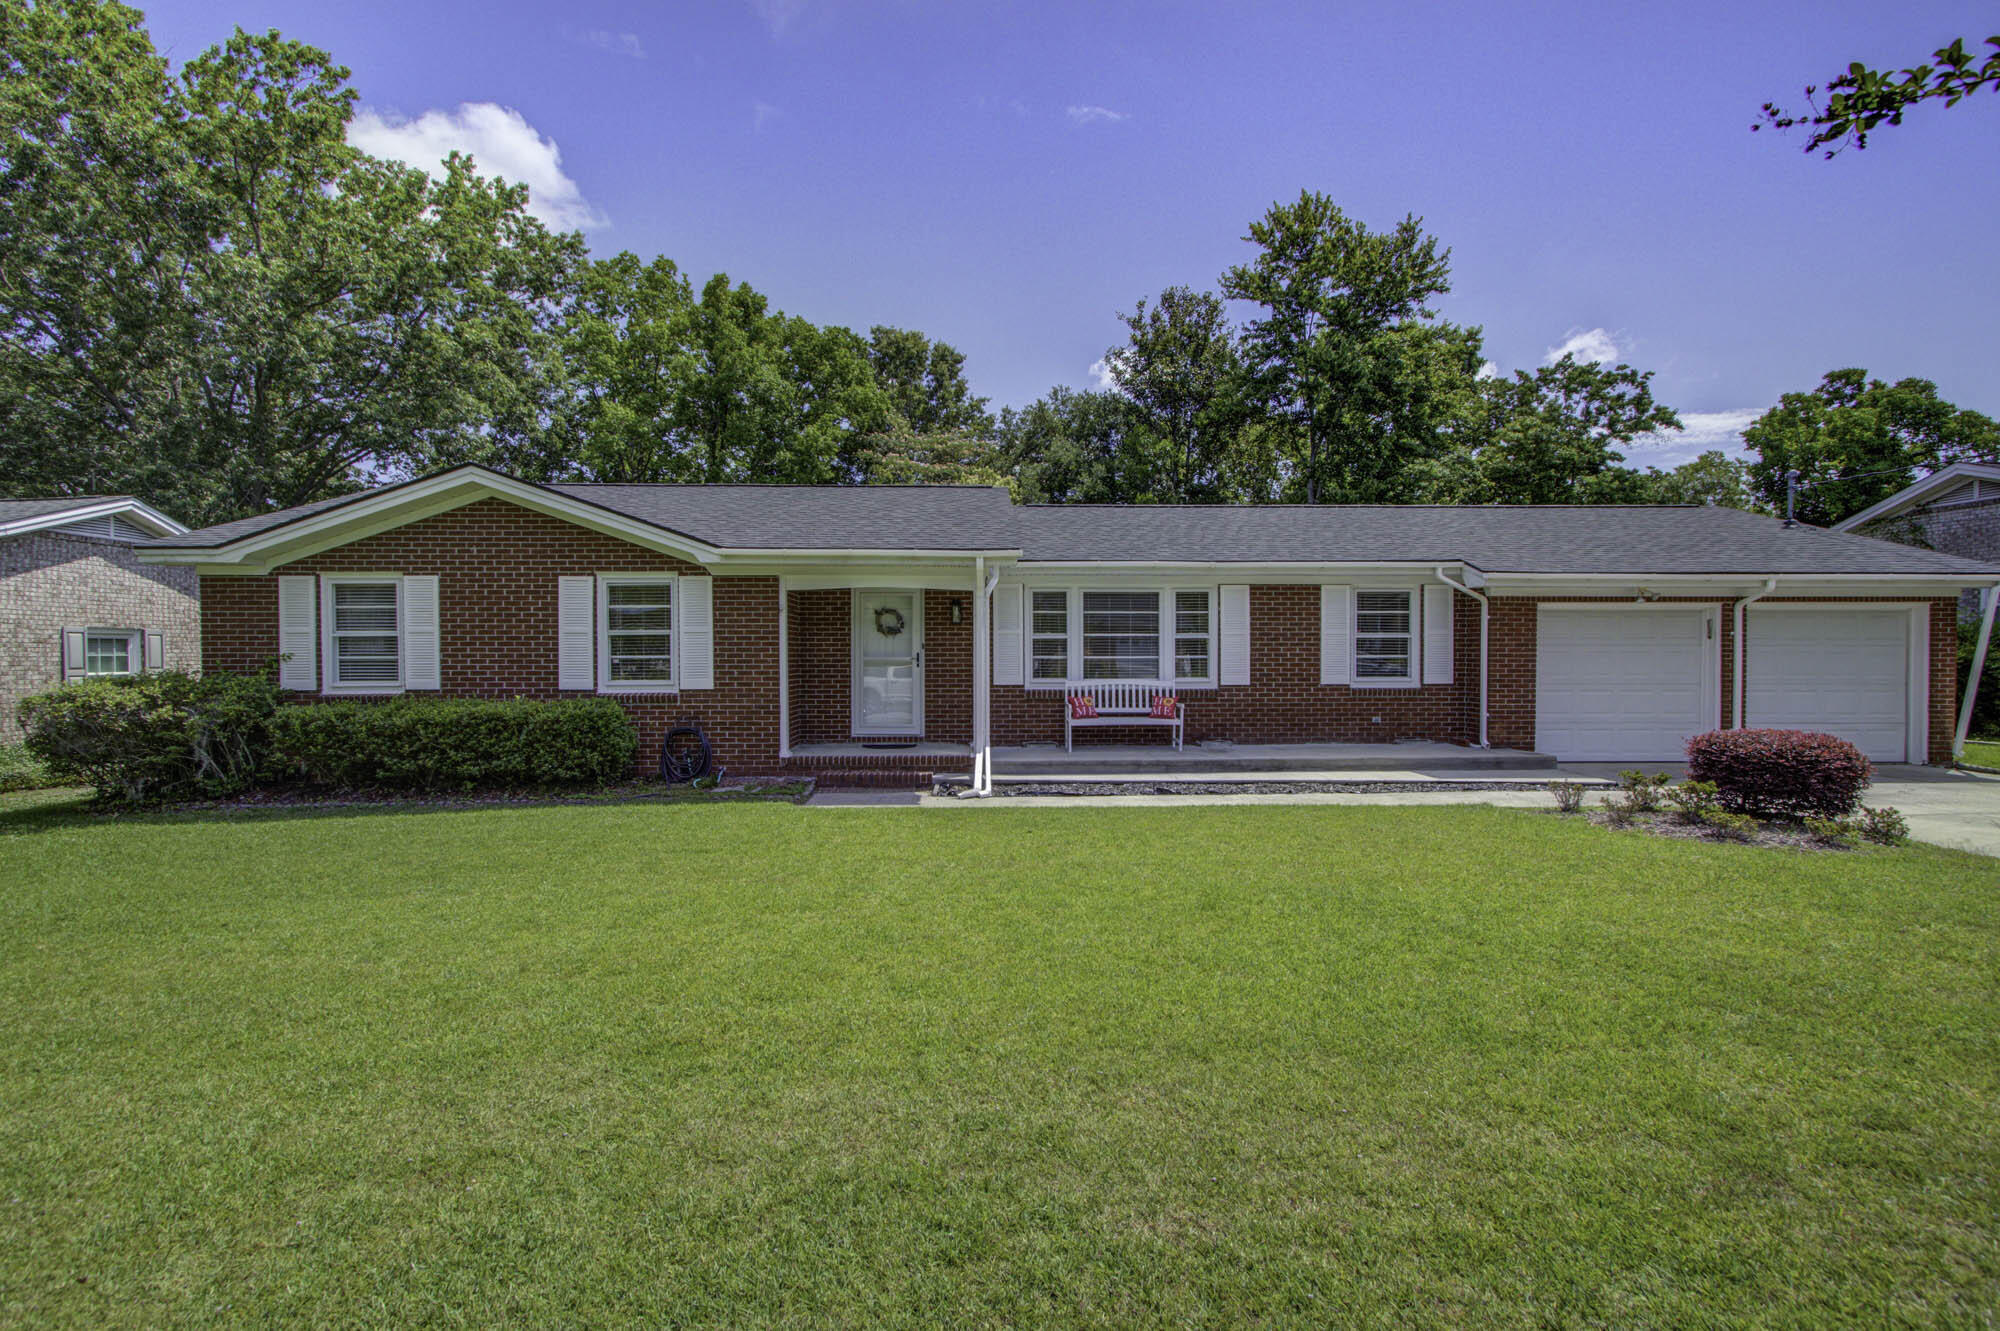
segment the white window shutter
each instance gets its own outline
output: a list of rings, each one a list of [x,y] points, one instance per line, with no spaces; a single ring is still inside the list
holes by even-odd
[[[1245,584],[1224,584],[1219,589],[1219,683],[1224,686],[1250,684],[1250,607],[1249,586]]]
[[[675,583],[675,594],[679,609],[680,628],[678,658],[679,674],[676,684],[680,690],[705,690],[714,688],[713,577],[707,576],[679,577]]]
[[[441,688],[439,599],[438,578],[434,575],[403,577],[403,643],[403,684],[407,690],[436,690]]]
[[[150,671],[160,670],[163,666],[163,635],[157,631],[144,631],[143,636],[143,669]]]
[[[566,690],[593,690],[596,685],[594,652],[596,584],[592,575],[558,577],[558,688]]]
[[[1423,589],[1423,617],[1422,684],[1451,683],[1453,676],[1454,624],[1453,592],[1451,588],[1439,585],[1426,585]]]
[[[1320,664],[1320,683],[1324,685],[1346,685],[1351,683],[1351,588],[1346,585],[1327,584],[1321,587]]]
[[[80,680],[86,676],[86,631],[81,628],[64,628],[61,635],[62,653],[62,677],[65,682]]]
[[[316,579],[308,575],[287,575],[278,577],[279,597],[279,651],[286,656],[280,668],[280,687],[290,690],[308,692],[317,689],[318,673],[318,636],[315,609]]]
[[[992,682],[997,685],[1020,685],[1023,681],[1023,586],[1003,583],[995,588],[993,610],[993,649]]]

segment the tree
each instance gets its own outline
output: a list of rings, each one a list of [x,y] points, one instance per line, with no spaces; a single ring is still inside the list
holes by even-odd
[[[1644,475],[1644,501],[1650,503],[1719,506],[1750,510],[1759,507],[1755,494],[1750,490],[1746,465],[1719,450],[1710,450],[1668,471],[1648,468]]]
[[[1017,497],[1024,503],[1130,503],[1144,494],[1148,473],[1140,444],[1133,438],[1130,403],[1115,393],[1082,392],[1060,387],[1024,409],[1003,409],[996,432],[1002,463],[1015,480]]]
[[[527,443],[545,416],[554,325],[581,240],[549,233],[525,213],[526,189],[480,179],[461,157],[440,178],[363,156],[343,141],[354,95],[325,53],[271,34],[238,33],[169,76],[131,9],[87,0],[34,4],[0,0],[0,208],[0,463],[16,486],[49,492],[130,489],[197,523],[262,512],[469,458],[501,459]]]
[[[1116,388],[1132,405],[1134,423],[1158,442],[1152,496],[1162,503],[1216,502],[1224,498],[1226,454],[1241,425],[1242,362],[1220,297],[1178,285],[1166,289],[1150,311],[1142,298],[1132,313],[1119,315],[1129,330],[1128,342],[1107,352],[1105,362]]]
[[[1884,123],[1899,127],[1908,108],[1925,101],[1940,100],[1949,108],[1983,87],[2000,91],[2000,35],[1986,39],[1992,51],[1981,65],[1960,38],[1933,53],[1933,64],[1915,66],[1893,74],[1855,62],[1825,85],[1829,97],[1824,108],[1816,102],[1817,86],[1804,89],[1811,114],[1791,115],[1768,101],[1762,107],[1762,120],[1752,125],[1753,132],[1767,123],[1782,131],[1799,125],[1812,129],[1803,149],[1809,153],[1823,148],[1830,159],[1846,144],[1865,151],[1868,134]]]
[[[1676,413],[1652,399],[1650,375],[1622,363],[1612,368],[1566,355],[1552,365],[1476,380],[1469,408],[1461,412],[1453,430],[1454,450],[1437,474],[1449,479],[1431,487],[1430,497],[1453,502],[1510,503],[1630,502],[1637,494],[1636,474],[1623,466],[1617,447],[1647,432],[1681,428]]]
[[[1390,232],[1377,234],[1350,218],[1326,196],[1303,191],[1296,203],[1273,205],[1245,237],[1261,251],[1253,260],[1223,273],[1222,294],[1261,306],[1264,312],[1247,326],[1245,346],[1257,392],[1268,413],[1291,419],[1305,451],[1295,470],[1305,499],[1373,500],[1384,496],[1366,479],[1400,471],[1397,458],[1383,456],[1384,432],[1371,427],[1400,414],[1395,392],[1424,378],[1409,372],[1420,345],[1410,332],[1434,315],[1426,303],[1449,289],[1449,255],[1408,215]],[[1424,440],[1389,440],[1390,448],[1418,447]]]
[[[696,373],[696,356],[690,340],[694,297],[685,278],[671,261],[661,257],[648,264],[628,252],[586,265],[561,336],[567,400],[555,430],[555,446],[542,469],[551,475],[578,474],[605,482],[637,482],[693,478],[701,469],[680,421],[681,398]]]
[[[1765,507],[1784,512],[1788,470],[1801,472],[1796,514],[1802,521],[1831,526],[1905,487],[1918,477],[1957,461],[2000,457],[2000,426],[1979,413],[1944,402],[1931,382],[1912,378],[1889,384],[1870,378],[1863,369],[1833,370],[1811,393],[1789,393],[1743,432],[1744,441],[1758,456],[1747,466],[1752,488]]]
[[[964,355],[943,341],[933,342],[921,332],[877,325],[871,329],[867,353],[878,384],[901,419],[916,435],[985,435],[991,432],[994,420],[987,410],[987,399],[973,395],[964,374]]]
[[[1005,486],[1013,485],[998,449],[992,440],[972,435],[939,433],[915,434],[898,420],[889,431],[863,436],[853,452],[860,482],[880,485],[939,484]]]

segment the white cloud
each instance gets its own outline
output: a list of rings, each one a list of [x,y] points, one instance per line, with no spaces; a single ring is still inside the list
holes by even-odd
[[[1091,364],[1089,368],[1093,388],[1100,391],[1113,391],[1116,387],[1116,381],[1107,360],[1101,358]]]
[[[1071,122],[1080,126],[1096,123],[1116,123],[1129,119],[1129,114],[1098,105],[1071,105],[1066,108],[1066,113]]]
[[[1579,362],[1602,363],[1617,363],[1623,356],[1617,336],[1602,327],[1585,330],[1572,330],[1561,345],[1549,349],[1544,359],[1546,364],[1554,364],[1565,355],[1573,355]]]
[[[752,104],[752,125],[754,130],[760,132],[783,115],[782,109],[772,104],[756,99]]]
[[[573,30],[566,27],[562,30],[566,38],[572,41],[624,56],[641,59],[647,55],[636,32],[614,32],[602,29]]]
[[[749,5],[772,38],[784,38],[806,9],[808,0],[749,0]]]
[[[541,135],[515,110],[492,103],[464,103],[454,111],[432,109],[411,120],[363,109],[348,126],[348,143],[374,156],[405,162],[436,177],[442,174],[442,162],[454,150],[472,157],[480,174],[529,187],[528,213],[559,230],[603,227],[608,220],[584,198],[578,184],[561,170],[561,155],[555,142]]]
[[[1475,378],[1482,379],[1490,379],[1499,377],[1500,373],[1499,368],[1494,361],[1489,359],[1482,361]]]
[[[1740,432],[1765,413],[1763,408],[1745,408],[1719,411],[1679,413],[1684,428],[1676,432],[1658,432],[1637,436],[1628,447],[1628,461],[1636,465],[1672,468],[1705,452],[1719,450],[1733,457],[1748,456]]]

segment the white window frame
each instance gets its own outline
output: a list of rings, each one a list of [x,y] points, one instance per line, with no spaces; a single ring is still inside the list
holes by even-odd
[[[144,671],[143,634],[141,630],[105,627],[93,627],[84,629],[83,679],[124,678],[140,674]],[[89,669],[90,645],[94,639],[124,639],[126,646],[127,670],[94,672]]]
[[[1350,686],[1357,688],[1418,688],[1421,680],[1421,590],[1413,587],[1354,586],[1350,595]],[[1365,636],[1374,638],[1402,636],[1408,639],[1407,674],[1399,677],[1361,676],[1360,622],[1362,597],[1368,595],[1396,595],[1404,597],[1408,612],[1408,628],[1403,635],[1372,633]]]
[[[1086,593],[1147,593],[1159,597],[1160,615],[1159,649],[1155,673],[1141,682],[1163,684],[1184,690],[1210,690],[1218,688],[1221,598],[1217,584],[1180,582],[1166,583],[1150,582],[1126,584],[1026,582],[1024,586],[1024,688],[1054,690],[1068,683],[1083,682],[1083,604]],[[1060,593],[1065,599],[1066,674],[1062,679],[1033,676],[1034,648],[1038,635],[1045,642],[1053,637],[1033,633],[1034,598],[1039,594]],[[1175,633],[1178,595],[1197,591],[1208,598],[1208,632],[1204,635],[1182,635]],[[1177,676],[1176,637],[1205,637],[1210,674],[1206,678]]]
[[[1166,658],[1168,636],[1165,632],[1166,592],[1162,587],[1149,585],[1120,587],[1088,586],[1079,588],[1073,600],[1078,612],[1072,627],[1074,644],[1073,659],[1077,679],[1093,683],[1141,682],[1149,678],[1155,681],[1167,678],[1160,668]],[[1155,627],[1154,674],[1149,677],[1108,677],[1098,680],[1090,680],[1085,673],[1084,640],[1088,635],[1085,624],[1087,596],[1092,595],[1152,595],[1155,599]]]
[[[1027,688],[1060,686],[1075,673],[1074,659],[1078,651],[1071,639],[1071,628],[1074,623],[1075,597],[1073,589],[1062,587],[1029,587],[1024,589],[1027,602],[1024,628],[1027,650],[1025,670]],[[1063,629],[1059,635],[1036,633],[1034,626],[1037,597],[1055,596],[1062,601]],[[1062,646],[1062,673],[1056,676],[1041,676],[1034,673],[1037,661],[1043,659],[1036,652],[1037,643],[1061,642]]]
[[[596,576],[596,633],[597,691],[602,694],[673,694],[679,691],[681,632],[681,599],[674,574],[638,573],[607,573]],[[666,586],[669,612],[668,678],[651,680],[613,680],[610,637],[610,589],[614,585]]]
[[[321,577],[321,616],[322,692],[326,694],[351,695],[395,694],[403,692],[403,653],[405,645],[402,576],[398,574],[328,574]],[[335,589],[339,586],[356,584],[391,585],[395,590],[396,675],[394,681],[339,682],[335,622]]]

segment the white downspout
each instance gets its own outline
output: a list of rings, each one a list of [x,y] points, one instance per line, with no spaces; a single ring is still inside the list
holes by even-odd
[[[1447,586],[1478,600],[1480,608],[1479,748],[1490,748],[1488,736],[1490,667],[1489,662],[1489,629],[1490,603],[1486,595],[1461,582],[1450,579],[1441,564],[1435,571],[1437,578]]]
[[[1745,687],[1747,650],[1746,633],[1748,607],[1772,593],[1777,588],[1778,578],[1772,575],[1766,579],[1762,589],[1748,597],[1737,599],[1734,612],[1733,669],[1732,691],[1733,701],[1733,729],[1744,729],[1746,713]]]
[[[975,764],[978,794],[983,797],[993,795],[991,724],[990,708],[992,680],[990,631],[991,619],[991,600],[1000,577],[998,568],[984,574],[984,556],[976,558],[975,572],[980,576],[980,589],[975,620],[977,644],[975,671],[978,693],[976,716],[976,737],[978,748]]]
[[[778,579],[778,695],[779,703],[778,748],[781,761],[790,759],[788,628],[788,592],[786,578],[781,574]]]
[[[1971,671],[1961,706],[1953,744],[1953,762],[1962,761],[1980,683],[1994,626],[1996,606],[2000,606],[2000,587],[1990,587],[1985,590],[1981,629],[1975,647]]]

